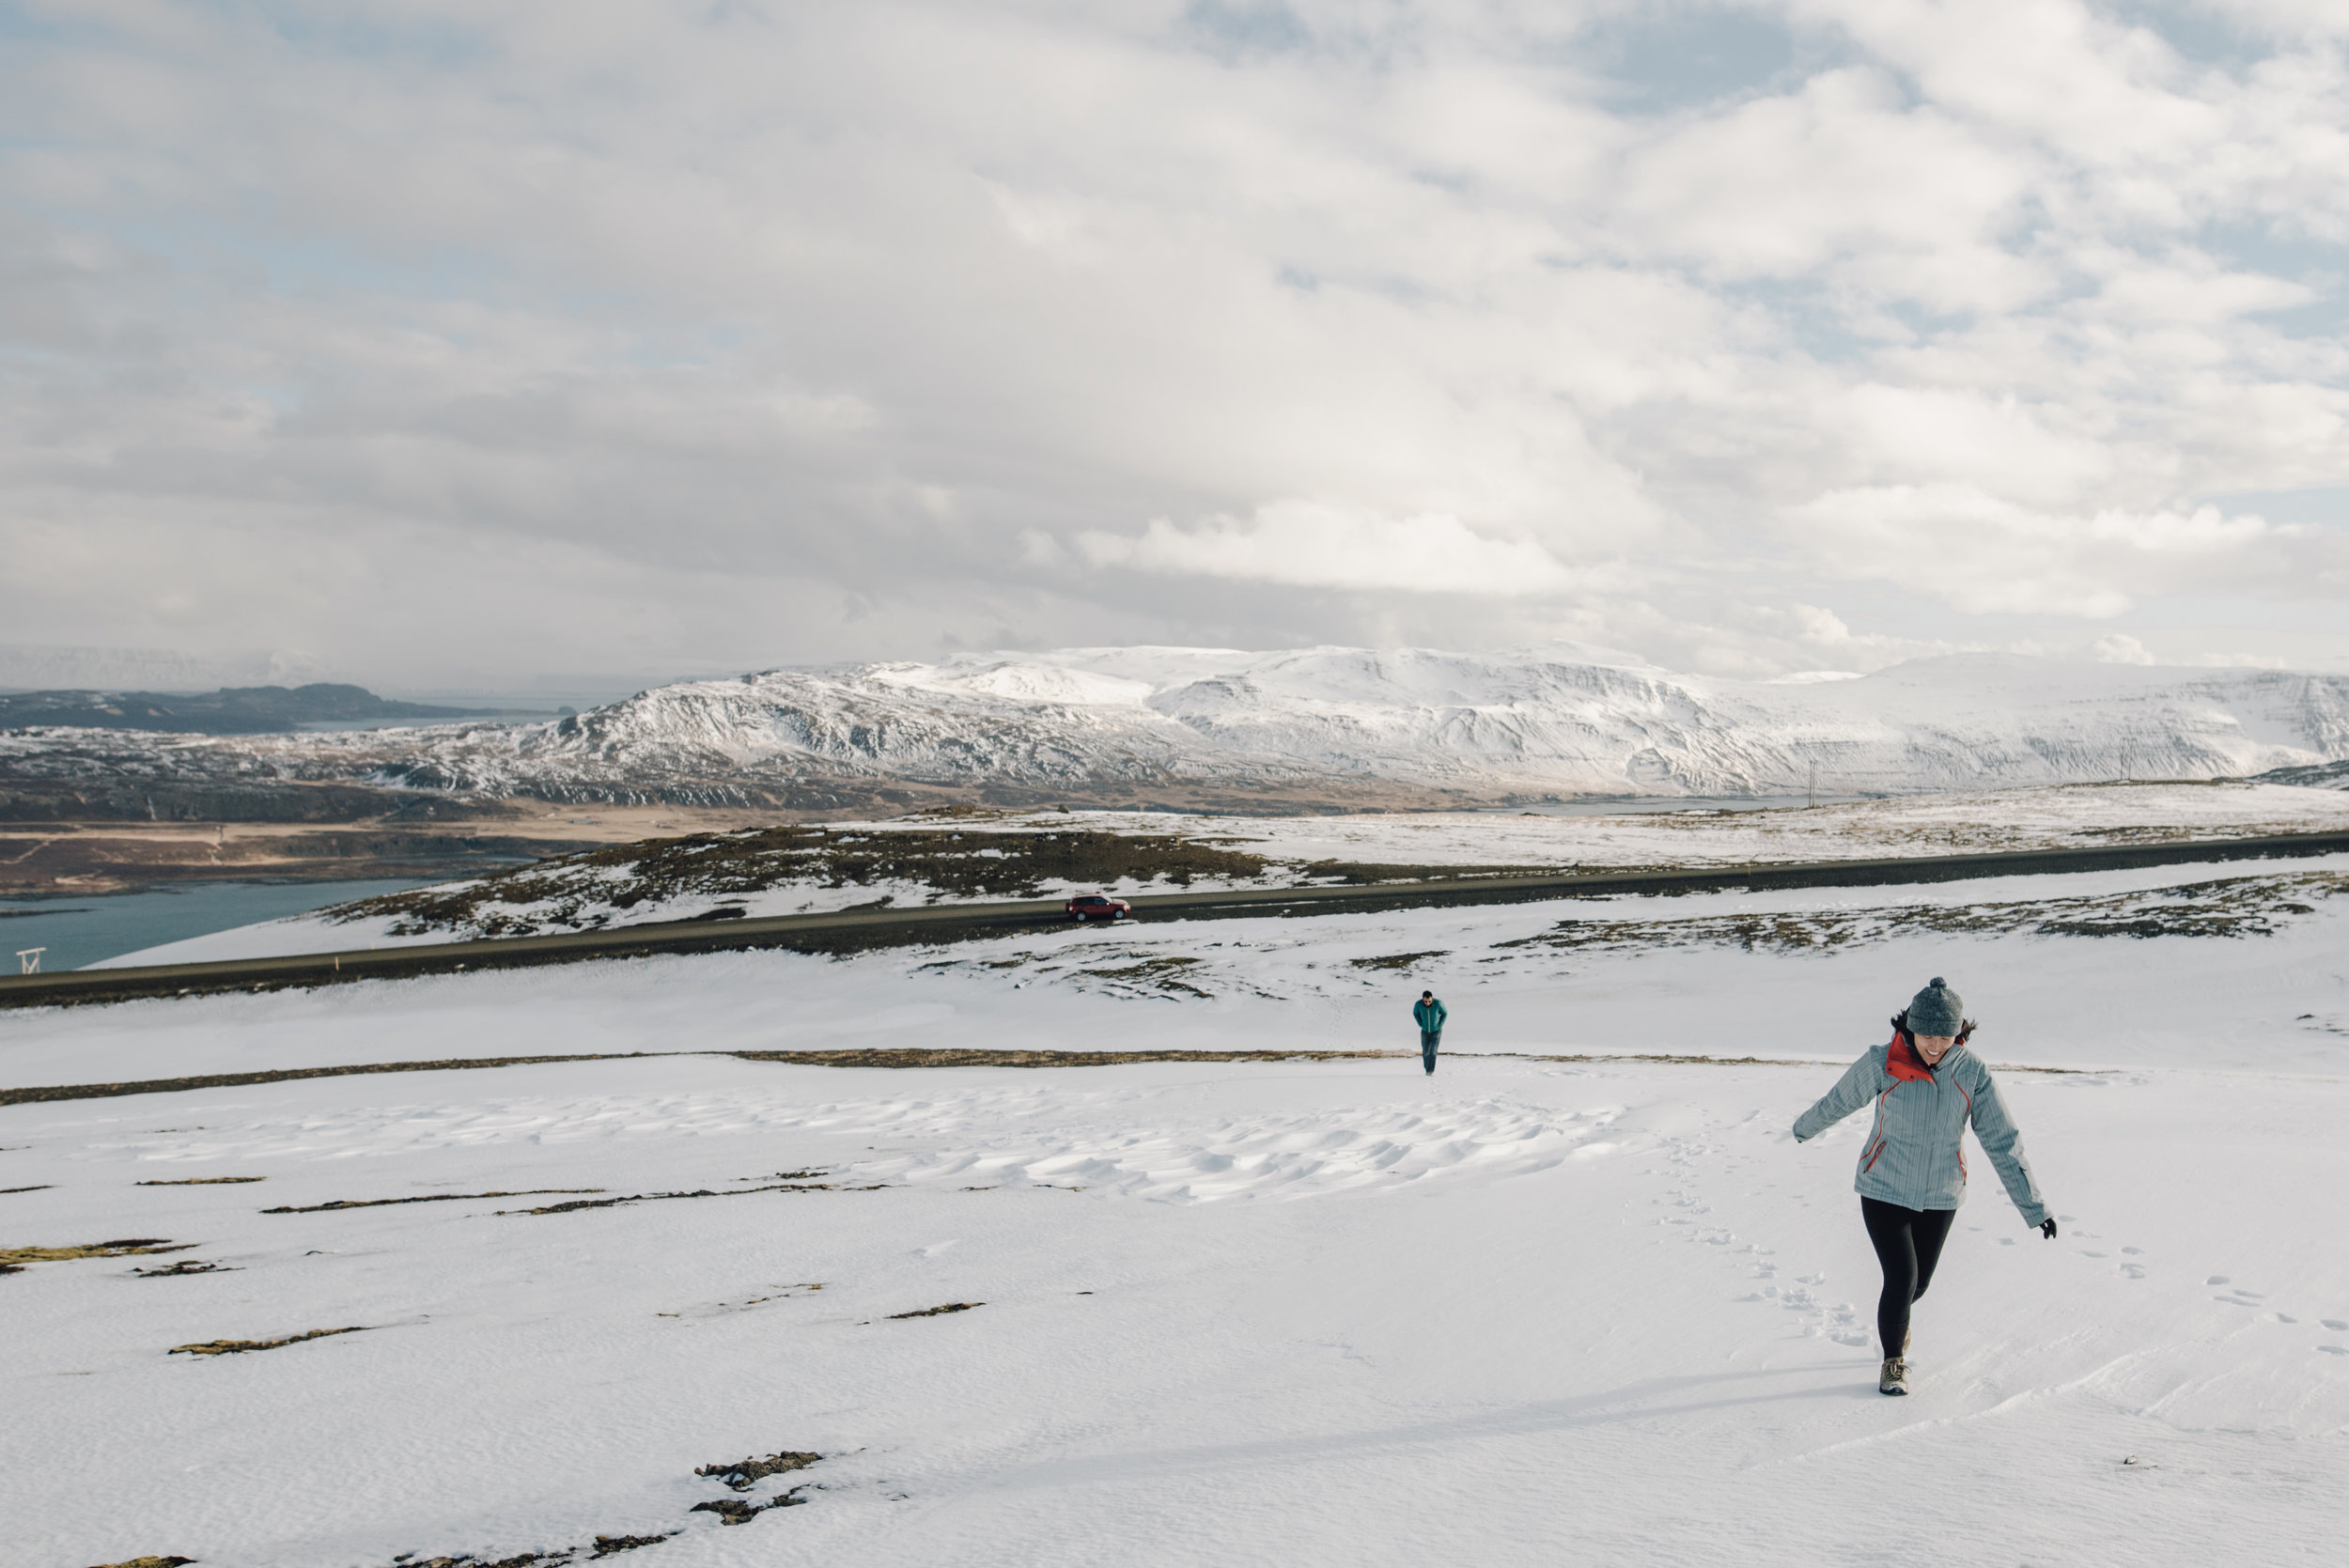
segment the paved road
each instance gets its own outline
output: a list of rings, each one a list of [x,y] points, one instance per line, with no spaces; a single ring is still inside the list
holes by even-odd
[[[1069,928],[1058,900],[870,909],[783,917],[658,923],[614,930],[193,964],[0,977],[0,1007],[67,1004],[227,991],[303,987],[361,980],[611,958],[768,948],[831,954]],[[1548,901],[1613,894],[1745,889],[1904,885],[2002,876],[2078,872],[2349,853],[2349,831],[2237,839],[1931,857],[1766,864],[1691,870],[1607,872],[1146,895],[1132,899],[1137,920],[1251,918]]]

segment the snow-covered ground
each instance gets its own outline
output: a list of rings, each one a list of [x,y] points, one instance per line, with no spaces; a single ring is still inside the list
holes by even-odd
[[[467,1551],[489,1560],[678,1530],[630,1564],[953,1564],[2149,1563],[2329,1561],[2349,1496],[2349,1265],[2331,1210],[2349,1169],[2349,859],[1952,885],[1143,926],[825,960],[769,952],[0,1016],[0,1085],[24,1086],[475,1055],[935,1046],[1408,1050],[1408,998],[1433,985],[1452,1006],[1448,1060],[1430,1080],[1413,1058],[1023,1069],[835,1070],[703,1055],[355,1077],[0,1108],[2,1248],[161,1237],[190,1251],[29,1264],[0,1282],[9,1327],[0,1495],[9,1560],[82,1565],[161,1553],[260,1568],[370,1568]],[[2042,1242],[1983,1177],[1917,1319],[1915,1395],[1875,1394],[1874,1270],[1849,1188],[1858,1123],[1797,1149],[1786,1126],[1932,973],[1965,992],[2064,1234]],[[695,1467],[790,1451],[825,1457],[735,1494]],[[366,1331],[208,1358],[171,1346],[357,1327]],[[804,1503],[726,1527],[699,1502],[768,1500],[798,1485]],[[350,1208],[329,1202],[594,1189]],[[2233,934],[2085,936],[2098,926]]]
[[[1645,813],[1580,816],[1484,813],[1267,818],[1102,812],[1016,814],[965,820],[834,824],[841,838],[959,833],[975,856],[994,853],[988,840],[1061,830],[1186,838],[1260,857],[1268,863],[1262,876],[1195,876],[1181,885],[1195,892],[1325,881],[1331,862],[1414,867],[1557,868],[1695,867],[2024,850],[2338,831],[2349,827],[2349,791],[2232,783],[2084,785],[1877,799],[1801,809]],[[887,901],[902,906],[1104,891],[1121,896],[1177,891],[1170,879],[1126,877],[1079,883],[1047,875],[1031,891],[965,895],[903,876],[836,883],[820,877],[785,876],[756,892],[667,891],[648,896],[635,865],[613,862],[610,849],[539,869],[453,882],[402,896],[403,904],[490,886],[521,890],[490,902],[501,936],[611,927],[700,917],[723,904],[753,917],[830,911]],[[216,933],[108,959],[97,968],[213,960],[470,939],[485,934],[480,921],[421,922],[414,916],[342,908]]]

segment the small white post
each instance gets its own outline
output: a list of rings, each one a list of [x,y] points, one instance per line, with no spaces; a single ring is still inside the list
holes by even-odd
[[[25,975],[38,974],[40,970],[40,958],[46,950],[45,946],[17,951],[16,955],[20,961],[20,973]]]

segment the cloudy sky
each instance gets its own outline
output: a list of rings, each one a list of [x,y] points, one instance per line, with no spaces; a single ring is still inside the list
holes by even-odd
[[[412,689],[1100,643],[1507,644],[1570,637],[1719,675],[1860,668],[1964,646],[2136,660],[2349,666],[2349,8],[2333,0],[2079,4],[2067,0],[0,0],[0,644],[287,652],[301,669]]]

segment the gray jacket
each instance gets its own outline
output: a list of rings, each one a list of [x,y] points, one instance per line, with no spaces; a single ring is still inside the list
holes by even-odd
[[[1889,1045],[1874,1048],[1853,1063],[1833,1089],[1797,1118],[1793,1129],[1797,1141],[1806,1141],[1874,1100],[1875,1119],[1859,1153],[1855,1188],[1861,1195],[1917,1210],[1954,1210],[1963,1203],[1968,1174],[1961,1141],[1968,1122],[2027,1224],[2038,1226],[2047,1214],[2013,1120],[1985,1064],[1964,1045],[1952,1047],[1936,1069],[1929,1069],[1908,1050]]]

